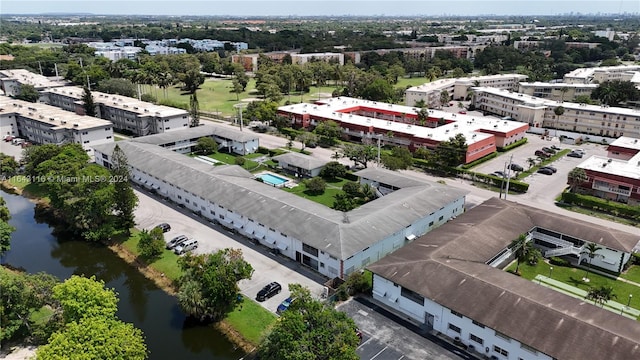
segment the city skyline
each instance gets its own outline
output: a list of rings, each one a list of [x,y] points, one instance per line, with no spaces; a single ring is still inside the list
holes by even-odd
[[[483,1],[455,0],[446,2],[426,0],[380,1],[363,0],[335,1],[302,0],[294,1],[258,1],[252,0],[218,1],[191,0],[187,1],[142,0],[128,1],[110,1],[102,0],[92,1],[76,0],[54,1],[28,0],[3,0],[1,14],[20,14],[31,15],[73,13],[103,15],[157,15],[194,16],[248,16],[252,17],[269,16],[439,16],[520,15],[524,16],[572,14],[619,14],[640,12],[640,1],[636,0],[583,1],[575,0],[561,0],[515,1],[503,0]]]

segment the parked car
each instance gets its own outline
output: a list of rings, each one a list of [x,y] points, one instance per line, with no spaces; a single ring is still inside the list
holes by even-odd
[[[555,145],[552,145],[551,148],[557,151],[561,150],[561,148]]]
[[[16,137],[9,135],[8,135],[4,137],[4,141],[7,142],[13,141],[12,140]]]
[[[271,282],[264,287],[258,292],[256,296],[256,300],[261,302],[266,300],[281,292],[282,288],[280,284],[276,282]]]
[[[548,147],[543,147],[541,150],[547,153],[551,154],[555,154],[557,152],[553,149]]]
[[[583,156],[583,154],[576,152],[571,152],[566,155],[569,157],[578,158],[582,158]]]
[[[580,149],[575,149],[571,152],[581,153],[579,154],[585,155],[586,153],[587,152],[583,149],[579,148]]]
[[[188,237],[185,235],[180,235],[175,237],[168,242],[167,242],[166,247],[169,251],[170,250],[174,248],[188,240]]]
[[[313,142],[311,143],[306,144],[306,147],[311,148],[316,148],[317,146],[317,144]]]
[[[504,178],[509,177],[502,171],[496,171],[491,174],[492,175],[498,177]]]
[[[26,141],[25,139],[19,138],[14,138],[11,140],[13,145],[20,145]]]
[[[465,114],[468,113],[464,110],[462,110],[457,113],[461,114]]]
[[[546,158],[548,158],[552,155],[542,150],[536,150],[534,154],[539,157]]]
[[[190,239],[190,240],[185,241],[181,244],[176,247],[175,246],[174,253],[177,255],[181,255],[187,252],[197,249],[198,245],[198,241],[194,239]]]
[[[548,169],[552,171],[554,173],[558,172],[557,171],[557,169],[555,167],[551,166],[544,166],[540,168],[544,169]]]
[[[289,306],[296,300],[294,298],[288,297],[277,307],[276,312],[278,314],[280,314],[287,310],[288,310]]]
[[[537,173],[539,173],[547,175],[553,175],[553,171],[547,168],[542,168],[538,169]]]
[[[524,171],[524,168],[517,164],[513,163],[510,165],[510,169],[517,172],[520,172]]]
[[[171,226],[167,223],[162,223],[158,225],[157,224],[156,228],[159,228],[164,232],[162,233],[167,232],[171,230]]]

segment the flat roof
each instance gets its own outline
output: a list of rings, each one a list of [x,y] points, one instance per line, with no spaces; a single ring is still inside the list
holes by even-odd
[[[640,140],[636,138],[627,137],[625,136],[621,136],[609,144],[609,146],[613,146],[615,147],[631,149],[640,151]]]
[[[37,74],[31,72],[24,69],[15,69],[11,70],[0,70],[0,80],[4,80],[9,79],[14,80],[21,84],[32,85],[37,89],[41,89],[53,87],[57,87],[64,86],[68,84],[68,82],[64,80],[57,80]]]
[[[564,88],[582,88],[580,89],[588,88],[595,89],[600,85],[598,84],[592,84],[570,83],[561,83],[563,82],[558,83],[544,82],[520,82],[520,86],[529,87],[541,87]]]
[[[219,205],[290,236],[340,259],[345,259],[405,228],[416,221],[452,202],[464,197],[468,192],[426,180],[395,191],[346,213],[336,210],[254,180],[253,175],[238,166],[232,165],[214,167],[159,146],[131,141],[121,141],[116,144],[124,151],[131,166]],[[116,143],[92,146],[95,150],[110,155]]]
[[[299,114],[308,114],[334,120],[343,123],[378,129],[385,132],[389,131],[409,134],[419,138],[430,139],[437,141],[445,141],[457,134],[463,134],[470,144],[492,137],[493,135],[479,131],[485,130],[505,133],[527,127],[528,124],[516,121],[502,120],[491,117],[452,113],[431,109],[427,110],[430,118],[442,118],[452,122],[435,128],[396,122],[342,112],[357,107],[364,107],[397,114],[404,114],[417,115],[419,109],[415,107],[364,100],[346,97],[324,99],[320,104],[307,104],[303,103],[283,106],[278,110]]]
[[[376,274],[493,329],[554,358],[566,360],[598,359],[625,360],[640,357],[640,325],[637,321],[619,316],[579,299],[571,297],[486,264],[491,258],[504,249],[521,234],[538,226],[629,253],[639,242],[640,236],[557,215],[543,210],[504,200],[492,198],[381,259],[367,268]]]
[[[640,161],[634,159],[637,157],[627,160],[622,160],[609,158],[601,156],[591,156],[576,167],[587,170],[619,176],[625,178],[640,180]]]
[[[487,81],[512,79],[513,80],[524,80],[528,78],[528,76],[520,74],[494,74],[496,75],[477,76],[446,79],[442,79],[416,86],[408,88],[407,91],[418,92],[427,92],[452,86],[458,84],[472,85],[476,81],[483,82]]]
[[[96,91],[91,91],[95,102],[103,104],[106,106],[118,108],[128,112],[133,112],[145,116],[154,116],[167,117],[181,115],[189,115],[186,110],[160,105],[156,105],[148,102],[144,102],[133,98],[119,95],[103,93]],[[82,88],[74,86],[67,86],[49,89],[45,92],[49,92],[63,95],[81,101],[84,90]]]
[[[615,72],[636,71],[640,71],[640,65],[620,65],[618,66],[592,67],[590,68],[580,68],[572,71],[564,75],[565,78],[586,78],[592,76],[596,71],[603,72]]]
[[[66,111],[56,107],[40,103],[33,103],[15,99],[4,96],[0,96],[0,114],[5,114],[14,113],[24,117],[41,123],[54,129],[89,129],[97,127],[108,126],[113,125],[110,121],[88,116],[79,115],[72,112]]]

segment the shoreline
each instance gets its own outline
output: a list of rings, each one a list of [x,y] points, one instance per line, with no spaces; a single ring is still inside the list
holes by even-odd
[[[128,265],[133,267],[149,280],[153,281],[156,286],[166,293],[175,297],[177,294],[177,284],[156,269],[140,260],[123,246],[118,243],[103,244],[120,258],[125,261]],[[220,321],[211,325],[227,337],[228,340],[248,354],[255,350],[257,345],[252,343],[247,340],[225,320]],[[0,187],[7,192],[21,196],[26,198],[40,206],[49,207],[48,203],[40,197],[35,196],[27,191],[13,186],[7,180],[0,182]]]

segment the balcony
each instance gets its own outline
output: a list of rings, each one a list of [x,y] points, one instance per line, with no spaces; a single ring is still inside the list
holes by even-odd
[[[594,181],[592,187],[595,190],[597,190],[616,194],[626,196],[630,196],[632,191],[631,190],[631,186],[624,186],[627,188],[620,188],[619,185],[614,184],[610,184],[606,182],[602,181]]]

